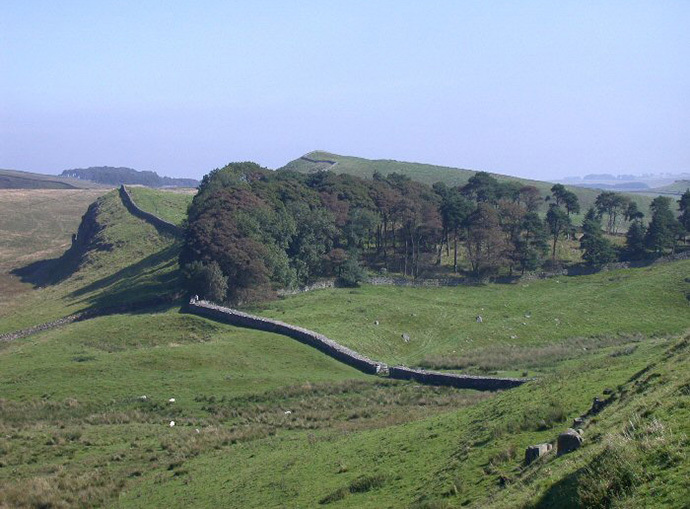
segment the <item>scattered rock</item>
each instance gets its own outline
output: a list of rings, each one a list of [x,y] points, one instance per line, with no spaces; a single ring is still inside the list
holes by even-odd
[[[148,399],[146,395],[143,395],[138,398],[138,399],[142,401],[146,401]]]
[[[511,335],[510,338],[511,339],[515,340],[516,339],[519,337],[516,335]]]
[[[576,428],[580,427],[584,424],[584,420],[582,417],[578,417],[574,419],[572,428]]]
[[[197,427],[195,430],[197,434],[200,434],[200,431]]]
[[[379,321],[377,320],[375,320],[374,323],[374,325],[378,326],[379,325]]]
[[[285,410],[287,411],[284,411],[284,415],[291,415],[292,413],[293,412],[289,410]]]
[[[175,398],[171,398],[167,401],[170,403],[174,403],[176,401]]]
[[[557,452],[559,456],[573,451],[577,449],[582,445],[583,439],[581,435],[575,430],[571,428],[562,433],[558,436],[557,445]]]
[[[401,334],[403,341],[407,343],[408,342],[410,341],[410,337],[409,334],[405,333]]]
[[[477,315],[476,320],[477,323],[483,323],[483,319],[481,315]]]
[[[528,465],[540,457],[552,450],[552,444],[547,443],[539,444],[527,447],[525,453],[525,465]]]
[[[170,421],[169,425],[171,428],[175,426],[175,421]]]

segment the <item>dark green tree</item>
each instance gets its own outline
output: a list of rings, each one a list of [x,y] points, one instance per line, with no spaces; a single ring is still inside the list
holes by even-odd
[[[629,260],[637,260],[644,259],[647,253],[645,239],[646,230],[640,219],[636,219],[631,224],[626,234],[626,242],[624,252],[624,257]]]
[[[681,233],[681,225],[676,219],[671,209],[671,198],[659,196],[653,200],[650,206],[652,213],[651,221],[647,229],[645,240],[646,247],[656,254],[661,255],[667,249],[674,250],[676,238]]]
[[[190,294],[199,296],[203,299],[218,302],[222,302],[226,299],[226,295],[228,287],[227,279],[223,273],[218,263],[214,261],[204,264],[198,260],[186,265],[185,265],[182,272],[186,287]]]
[[[601,221],[594,208],[590,208],[584,218],[582,228],[583,234],[580,240],[580,248],[583,252],[583,258],[588,265],[595,266],[599,266],[614,261],[616,257],[615,251],[610,241],[604,237],[601,228]]]
[[[558,239],[562,236],[568,234],[572,225],[571,220],[567,213],[555,203],[551,203],[546,216],[546,221],[548,228],[553,240],[552,249],[552,261],[555,263],[557,243]]]
[[[684,230],[683,235],[685,238],[690,232],[690,189],[687,189],[680,198],[678,202],[680,212],[679,221]]]

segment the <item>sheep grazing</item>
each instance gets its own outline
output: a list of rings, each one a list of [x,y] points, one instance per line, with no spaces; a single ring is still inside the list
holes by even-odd
[[[169,425],[171,428],[175,426],[175,421],[170,421]]]
[[[288,410],[287,409],[284,413],[284,415],[291,415],[292,413],[292,411]]]
[[[167,401],[170,403],[174,403],[176,401],[175,398],[171,398]]]

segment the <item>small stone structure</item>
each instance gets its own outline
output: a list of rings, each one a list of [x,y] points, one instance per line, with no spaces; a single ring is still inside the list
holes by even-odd
[[[525,457],[524,462],[527,466],[540,457],[546,454],[552,450],[552,444],[548,443],[539,444],[527,447],[525,453]]]
[[[559,456],[573,451],[577,449],[582,445],[583,441],[581,433],[571,428],[569,428],[558,436],[557,443],[557,453]]]

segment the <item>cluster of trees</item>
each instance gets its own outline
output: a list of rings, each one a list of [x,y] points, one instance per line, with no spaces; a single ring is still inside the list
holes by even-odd
[[[186,242],[180,258],[192,292],[217,300],[248,301],[269,297],[273,288],[301,285],[323,276],[336,276],[345,284],[355,284],[365,277],[364,266],[378,270],[384,269],[416,277],[426,270],[442,267],[459,272],[461,252],[473,274],[535,270],[550,260],[555,263],[558,242],[566,238],[574,238],[578,234],[571,217],[581,211],[577,196],[560,184],[552,187],[550,196],[543,197],[537,188],[515,182],[500,182],[487,173],[477,173],[462,187],[449,187],[439,182],[431,187],[400,174],[376,175],[371,180],[325,172],[306,175],[288,171],[272,172],[253,163],[234,163],[205,176],[190,207]],[[585,217],[581,244],[586,262],[594,264],[605,263],[620,255],[604,236],[601,219],[606,218],[606,233],[616,233],[624,219],[644,228],[633,202],[612,193],[603,193]],[[648,229],[643,231],[644,249],[650,249],[653,225],[662,208],[661,201]],[[548,209],[540,214],[546,202]]]

